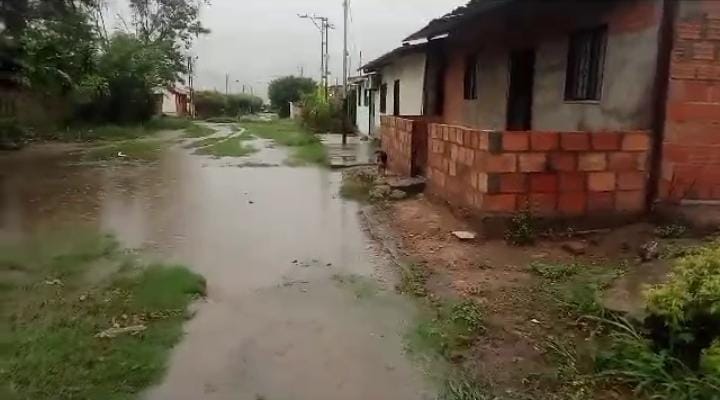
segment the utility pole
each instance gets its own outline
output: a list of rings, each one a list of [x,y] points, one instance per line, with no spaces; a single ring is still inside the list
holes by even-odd
[[[349,0],[343,0],[344,18],[344,26],[343,59],[343,106],[345,110],[345,114],[343,121],[342,144],[347,145],[347,122],[349,119],[350,108],[347,101],[348,83],[348,33],[349,11]]]
[[[298,14],[299,18],[312,20],[311,21],[319,31],[321,35],[321,65],[320,84],[324,89],[326,100],[328,97],[328,88],[329,66],[329,57],[328,53],[329,49],[329,29],[334,29],[334,26],[329,22],[329,18],[316,15],[307,15],[309,14],[302,15]]]
[[[226,73],[225,76],[225,95],[228,96],[229,94],[229,73]]]
[[[187,56],[188,68],[188,74],[189,96],[190,101],[189,112],[191,118],[195,118],[194,94],[194,60],[192,56]]]

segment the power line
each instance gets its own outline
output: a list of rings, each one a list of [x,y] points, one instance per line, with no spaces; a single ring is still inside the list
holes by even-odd
[[[304,14],[305,15],[298,14],[298,17],[304,19],[309,19],[320,32],[321,36],[321,85],[324,87],[325,97],[328,98],[329,62],[329,30],[335,27],[329,22],[329,18],[323,16]]]

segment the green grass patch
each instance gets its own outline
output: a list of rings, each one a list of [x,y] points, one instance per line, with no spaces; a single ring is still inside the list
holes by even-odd
[[[207,145],[208,146],[198,148],[195,152],[195,154],[203,155],[207,155],[215,157],[243,157],[257,152],[257,149],[244,143],[247,139],[238,136],[229,138]]]
[[[192,124],[185,128],[185,132],[184,137],[189,138],[201,138],[212,135],[216,132],[214,129],[198,124]]]
[[[569,313],[578,316],[605,316],[606,311],[601,303],[601,295],[622,273],[622,268],[614,266],[569,264],[556,264],[536,262],[530,265],[531,271],[540,276],[543,280],[542,290],[546,291],[560,306]]]
[[[50,134],[42,135],[46,139],[65,141],[120,141],[143,138],[150,136],[162,131],[169,131],[195,129],[196,125],[190,120],[184,118],[170,117],[156,117],[143,124],[127,125],[115,125],[111,124],[103,125],[70,126],[60,131],[56,131]]]
[[[3,399],[65,400],[76,399],[134,399],[145,389],[159,380],[165,369],[170,349],[180,340],[189,302],[205,292],[205,284],[202,278],[183,267],[157,264],[147,265],[131,254],[123,251],[112,237],[98,235],[88,231],[78,231],[46,234],[2,247],[0,269],[5,287],[0,293],[0,393]]]
[[[428,279],[428,273],[424,267],[416,264],[406,264],[401,266],[400,271],[400,282],[397,289],[402,293],[410,295],[414,297],[422,298],[426,297],[428,293],[426,288],[426,284]]]
[[[263,138],[272,140],[280,145],[293,148],[289,162],[292,165],[312,164],[325,165],[328,163],[328,158],[327,151],[325,147],[317,136],[307,131],[291,120],[275,120],[271,121],[241,122],[240,126],[246,129],[251,134]]]
[[[159,118],[154,118],[147,122],[144,126],[145,129],[149,131],[159,131],[178,130],[189,129],[197,125],[190,120],[185,118],[173,117],[157,117]]]
[[[144,139],[142,140],[130,140],[114,142],[87,150],[82,156],[82,160],[88,162],[109,161],[111,160],[132,162],[139,161],[143,162],[156,161],[160,156],[167,145],[167,142],[160,140]]]
[[[234,123],[238,122],[238,118],[230,117],[210,117],[203,120],[210,123]]]
[[[409,350],[414,353],[436,354],[449,361],[464,351],[485,331],[483,324],[483,313],[479,305],[471,299],[459,302],[440,302],[433,305],[426,315],[422,316],[407,338]]]

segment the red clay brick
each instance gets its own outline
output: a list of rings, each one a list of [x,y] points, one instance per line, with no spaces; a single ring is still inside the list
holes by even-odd
[[[541,215],[547,215],[554,214],[557,208],[557,194],[553,193],[531,193],[529,197],[527,205],[531,212]]]
[[[502,147],[504,151],[527,151],[529,148],[529,136],[527,132],[504,132],[502,135]]]
[[[578,171],[603,171],[607,169],[607,157],[605,153],[585,153],[579,155],[578,164]]]
[[[614,192],[587,192],[588,199],[587,208],[588,213],[599,212],[611,212],[615,210],[615,199]]]
[[[594,172],[588,174],[588,190],[592,192],[603,192],[612,191],[616,189],[616,174],[612,172]]]
[[[648,134],[643,132],[639,132],[637,133],[626,133],[623,138],[622,146],[622,150],[627,151],[646,151],[650,149],[650,138]]]
[[[559,192],[581,192],[586,190],[586,174],[582,173],[569,173],[559,173]]]
[[[678,61],[672,63],[671,68],[671,77],[674,79],[695,79],[698,74],[698,66],[695,64],[684,62],[676,62]]]
[[[590,149],[590,143],[589,134],[585,132],[568,132],[566,133],[561,133],[560,136],[561,147],[563,150],[574,151],[585,151]]]
[[[587,203],[587,194],[584,192],[570,192],[568,193],[561,193],[558,198],[558,209],[561,214],[571,216],[577,216],[585,214]]]
[[[499,194],[495,195],[484,195],[483,210],[491,212],[505,212],[510,213],[515,212],[516,208],[517,199],[517,195],[513,194]]]
[[[715,60],[715,47],[713,43],[707,42],[699,42],[697,43],[693,43],[693,59],[700,60]]]
[[[543,172],[547,170],[547,155],[544,153],[526,153],[518,155],[519,171],[522,172]]]
[[[624,152],[615,152],[608,155],[608,170],[613,171],[634,171],[638,169],[638,153]]]
[[[641,212],[645,210],[645,195],[644,191],[620,191],[616,193],[616,198],[615,207],[616,211],[623,212]]]
[[[679,39],[687,39],[691,40],[696,39],[701,39],[702,26],[702,22],[698,21],[685,21],[677,23],[676,27],[677,31],[677,35]]]
[[[477,178],[477,188],[478,192],[483,193],[487,193],[488,191],[488,174],[484,173],[478,173]]]
[[[625,172],[617,174],[617,186],[619,190],[644,190],[646,182],[646,177],[645,173],[641,172]]]
[[[554,132],[538,132],[530,134],[531,148],[534,151],[546,151],[557,150],[559,147],[559,134]]]
[[[501,174],[499,177],[500,181],[499,185],[499,189],[500,193],[527,193],[527,174],[514,173],[512,174]]]
[[[608,151],[620,150],[622,135],[617,133],[596,133],[590,135],[592,144],[592,148],[595,150]]]
[[[558,191],[558,176],[555,174],[530,174],[530,191],[534,193],[554,193]]]
[[[498,173],[517,172],[517,156],[514,154],[501,154],[499,155],[488,155],[485,159],[486,172],[491,173]]]
[[[577,155],[573,153],[552,153],[550,156],[550,169],[553,171],[561,171],[563,172],[576,171],[577,167]]]
[[[464,145],[464,139],[463,134],[464,136],[464,130],[461,128],[454,128],[455,134],[455,143],[456,143],[460,145]]]

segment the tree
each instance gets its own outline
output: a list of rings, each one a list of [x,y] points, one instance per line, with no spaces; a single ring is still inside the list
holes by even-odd
[[[296,102],[300,100],[306,95],[313,93],[317,86],[316,82],[310,78],[290,76],[274,79],[270,84],[269,89],[269,97],[274,108],[283,119],[290,115],[289,102]]]
[[[199,18],[200,7],[204,4],[209,4],[209,0],[130,0],[130,5],[133,16],[133,23],[137,37],[147,45],[158,46],[165,48],[169,57],[174,61],[179,71],[185,71],[184,50],[190,49],[193,40],[202,34],[211,32],[203,26]]]

